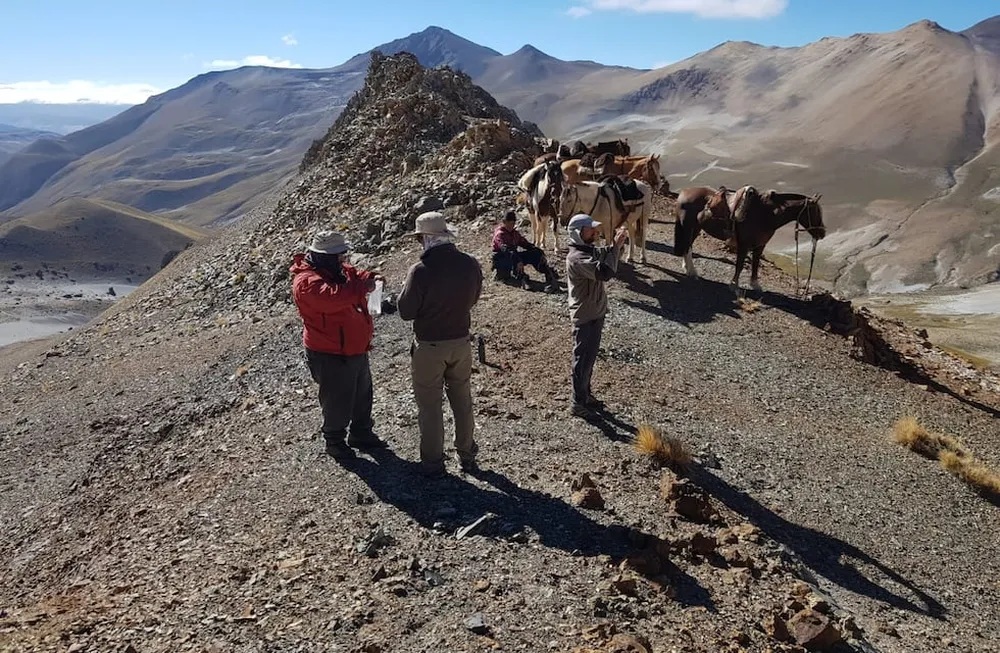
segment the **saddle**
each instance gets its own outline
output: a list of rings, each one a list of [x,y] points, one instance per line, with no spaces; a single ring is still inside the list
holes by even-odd
[[[643,193],[639,189],[637,185],[636,180],[624,175],[607,175],[598,180],[602,183],[606,183],[614,189],[623,202],[629,202],[640,201],[644,199]]]
[[[579,166],[586,171],[592,171],[595,176],[601,176],[606,166],[610,163],[614,163],[614,155],[609,153],[597,155],[588,152],[580,158]]]

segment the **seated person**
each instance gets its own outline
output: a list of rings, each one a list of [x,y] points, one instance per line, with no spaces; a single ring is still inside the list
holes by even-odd
[[[559,292],[558,279],[554,270],[547,262],[542,250],[527,240],[516,228],[516,213],[511,210],[506,212],[502,222],[494,230],[492,243],[494,276],[496,280],[513,280],[519,282],[524,288],[528,287],[528,277],[524,270],[524,265],[530,265],[546,276],[546,290],[550,292]]]

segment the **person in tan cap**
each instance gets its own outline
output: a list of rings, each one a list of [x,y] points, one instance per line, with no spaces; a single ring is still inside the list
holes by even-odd
[[[381,275],[355,268],[347,262],[349,246],[343,234],[333,231],[322,231],[316,234],[306,253],[295,253],[290,271],[292,278],[292,295],[303,323],[303,343],[311,376],[319,386],[319,400],[323,415],[322,432],[328,454],[339,459],[354,457],[352,447],[373,449],[386,448],[386,443],[374,434],[372,417],[373,389],[368,353],[371,348],[374,326],[367,305],[367,294],[373,290]]]
[[[452,242],[454,233],[440,212],[426,212],[417,217],[414,231],[406,235],[417,237],[424,250],[419,261],[412,266],[397,301],[397,309],[402,320],[413,321],[414,338],[411,348],[411,371],[421,437],[420,451],[421,467],[426,475],[435,476],[445,473],[442,391],[446,392],[454,416],[455,430],[454,444],[463,472],[475,472],[477,468],[475,459],[478,449],[474,439],[474,421],[471,389],[472,351],[470,342],[471,310],[480,297],[483,280],[481,267],[475,258],[459,250]]]

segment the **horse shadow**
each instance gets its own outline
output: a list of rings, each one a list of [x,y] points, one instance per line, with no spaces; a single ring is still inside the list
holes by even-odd
[[[623,300],[626,305],[673,321],[688,327],[692,325],[713,322],[719,315],[742,319],[737,309],[736,297],[726,284],[703,278],[693,279],[682,273],[662,268],[656,268],[675,280],[652,279],[635,267],[621,266],[617,278],[625,283],[629,290],[654,300],[656,304],[643,301]]]
[[[1000,417],[1000,409],[967,396],[922,372],[918,367],[908,364],[901,356],[897,356],[889,364],[877,364],[878,367],[897,373],[900,378],[912,383],[925,385],[937,392],[947,395],[960,402],[996,418]],[[809,300],[764,290],[754,293],[762,304],[787,312],[807,322],[817,329],[826,330],[831,318],[829,310]]]
[[[646,246],[647,250],[669,255],[676,256],[674,246],[654,241],[647,241]],[[708,260],[735,266],[735,258],[723,256],[716,256],[692,252],[692,258],[695,260]]]
[[[372,452],[372,459],[358,457],[342,461],[342,466],[362,479],[379,499],[403,512],[423,527],[443,535],[453,533],[486,517],[473,534],[525,543],[534,539],[543,546],[564,551],[575,556],[609,555],[613,560],[621,560],[641,549],[651,536],[628,526],[617,524],[603,525],[562,500],[544,493],[519,486],[499,472],[479,469],[472,476],[490,487],[484,488],[451,474],[434,479],[421,478],[419,463],[402,459],[389,449]],[[677,594],[676,600],[687,606],[700,606],[714,612],[714,603],[706,589],[679,567],[670,563],[665,573]]]
[[[791,550],[806,567],[844,589],[896,608],[926,615],[939,620],[944,618],[946,610],[940,603],[902,575],[855,546],[828,534],[790,522],[761,504],[744,491],[738,490],[722,479],[701,467],[693,466],[686,471],[688,477],[724,504],[757,526],[767,537]],[[882,577],[882,584],[870,578],[852,563],[858,563],[874,568]],[[901,589],[895,591],[889,587],[893,584]]]

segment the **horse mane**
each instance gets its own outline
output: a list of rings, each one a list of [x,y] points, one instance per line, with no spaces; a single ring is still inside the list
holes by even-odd
[[[782,205],[796,202],[811,201],[819,205],[819,196],[815,195],[811,196],[799,193],[783,192],[779,192],[772,189],[759,194],[762,199],[776,205]]]

